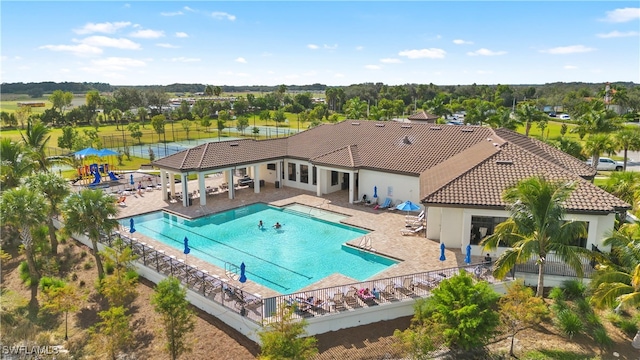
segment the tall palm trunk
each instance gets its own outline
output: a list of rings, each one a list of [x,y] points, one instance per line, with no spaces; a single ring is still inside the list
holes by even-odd
[[[531,122],[527,121],[525,127],[525,136],[529,137],[529,134],[532,124]]]
[[[542,255],[538,261],[539,270],[538,275],[538,282],[536,296],[541,298],[543,297],[544,289],[544,271],[545,259]]]
[[[101,261],[98,245],[98,243],[96,239],[91,239],[92,243],[94,256],[96,261],[97,271],[98,269],[98,275],[100,279],[104,278],[104,272],[103,265]]]
[[[31,238],[30,229],[28,226],[23,226],[20,232],[20,236],[23,244],[28,267],[29,271],[31,296],[29,306],[32,311],[37,311],[38,305],[37,295],[39,282],[40,278],[40,274],[37,268],[33,252],[33,239]]]
[[[55,256],[56,254],[57,256],[57,251],[58,243],[56,233],[56,229],[53,222],[53,218],[50,216],[48,220],[48,227],[50,240],[51,248],[51,254]]]

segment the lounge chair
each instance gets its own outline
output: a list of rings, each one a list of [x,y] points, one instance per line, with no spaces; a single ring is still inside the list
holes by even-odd
[[[355,307],[357,304],[357,300],[356,296],[357,296],[358,289],[352,286],[344,295],[345,302],[351,307]]]
[[[339,307],[343,309],[344,309],[344,294],[339,291],[334,294],[329,303],[330,306],[333,305],[335,310]]]
[[[418,216],[410,215],[406,215],[405,218],[406,221],[420,221],[424,219],[425,215],[425,211],[423,209],[419,214]]]
[[[390,198],[386,198],[384,202],[380,205],[378,205],[373,209],[384,209],[389,208],[390,205],[392,200]]]
[[[424,230],[426,228],[422,225],[414,229],[400,229],[401,233],[403,236],[414,235],[418,234]]]

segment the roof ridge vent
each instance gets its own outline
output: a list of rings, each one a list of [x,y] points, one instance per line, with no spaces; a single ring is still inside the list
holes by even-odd
[[[412,126],[410,125],[401,125],[401,128],[412,128]]]
[[[493,141],[493,139],[491,138],[487,138],[487,141]]]
[[[378,127],[383,127],[386,125],[381,123],[376,123],[375,126]]]
[[[351,125],[358,126],[361,124],[358,122],[352,122]]]
[[[412,144],[412,143],[408,136],[405,136],[403,140],[403,143],[408,145]]]
[[[464,132],[474,132],[474,129],[472,128],[462,128],[461,131]]]
[[[433,126],[429,128],[431,129],[429,130],[441,130],[441,127]]]
[[[510,165],[514,163],[513,160],[496,160],[496,164],[501,165],[508,165],[506,164]]]
[[[234,147],[240,146],[239,145],[239,143],[237,142],[233,142],[228,145]]]
[[[495,142],[494,141],[493,146],[498,147],[500,146],[500,144]]]

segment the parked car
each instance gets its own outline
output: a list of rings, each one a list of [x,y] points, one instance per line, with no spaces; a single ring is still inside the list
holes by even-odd
[[[568,120],[570,119],[570,115],[566,114],[562,114],[556,117],[560,118],[558,119],[564,120]]]
[[[616,161],[609,158],[604,157],[600,157],[598,162],[597,169],[599,171],[622,171],[624,167],[624,163],[620,161]],[[592,160],[590,159],[586,161],[586,165],[592,166]]]
[[[556,113],[555,112],[551,112],[547,115],[550,117],[556,117]]]

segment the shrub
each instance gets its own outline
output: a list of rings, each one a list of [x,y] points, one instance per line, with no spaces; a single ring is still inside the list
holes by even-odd
[[[556,315],[560,312],[565,311],[570,309],[568,304],[566,301],[559,299],[558,299],[551,305],[551,309]]]
[[[93,267],[93,263],[89,261],[84,263],[83,267],[85,270],[89,270]]]
[[[608,334],[606,330],[606,329],[601,326],[596,328],[592,331],[592,335],[595,342],[601,347],[605,348],[609,348],[613,345],[613,341]]]
[[[30,286],[31,284],[31,279],[27,262],[25,261],[24,261],[20,263],[19,268],[19,276],[21,280],[26,286]]]
[[[104,266],[105,272],[106,274],[111,275],[112,275],[115,269],[115,265],[112,262],[108,261],[109,262],[105,262]]]
[[[590,303],[586,299],[582,298],[575,301],[575,305],[576,305],[580,313],[584,315],[588,315],[593,313],[593,309]]]
[[[598,315],[597,314],[592,312],[592,313],[587,314],[585,317],[586,320],[589,325],[595,327],[593,328],[601,327],[602,325],[602,323]]]
[[[575,299],[583,299],[587,290],[587,286],[582,282],[578,280],[567,280],[562,283],[562,285],[566,299],[570,300]]]
[[[555,319],[556,325],[560,330],[560,331],[571,339],[577,334],[579,334],[583,331],[585,327],[582,321],[579,316],[570,310],[569,309],[558,312]]]
[[[617,325],[621,330],[629,336],[632,337],[638,332],[638,325],[633,320],[621,319],[621,320]]]
[[[83,250],[82,252],[81,250],[80,257],[81,258],[85,258],[87,255],[87,251]]]
[[[82,280],[79,282],[79,286],[81,287],[84,287],[86,284],[84,280]]]
[[[563,289],[559,287],[553,287],[549,293],[549,298],[553,300],[559,301],[560,300],[565,300],[565,294]]]

